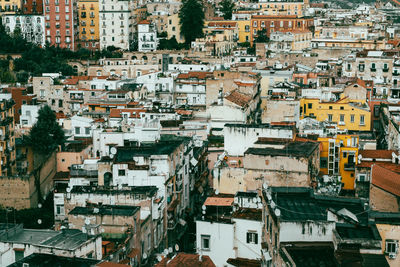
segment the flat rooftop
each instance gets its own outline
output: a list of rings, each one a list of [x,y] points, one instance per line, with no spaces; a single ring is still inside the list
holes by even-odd
[[[140,207],[136,206],[132,206],[112,205],[94,205],[96,206],[86,207],[76,207],[68,214],[77,215],[97,215],[122,216],[132,216],[136,214],[140,209]]]
[[[319,149],[319,142],[304,142],[300,141],[284,142],[279,142],[277,143],[271,140],[272,141],[266,141],[261,144],[266,145],[282,145],[279,147],[272,147],[254,148],[256,147],[248,148],[245,152],[245,154],[249,154],[267,156],[277,156],[300,157],[308,157],[317,149]]]

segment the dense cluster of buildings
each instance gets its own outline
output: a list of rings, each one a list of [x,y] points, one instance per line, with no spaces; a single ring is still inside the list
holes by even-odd
[[[336,3],[311,3],[304,1],[265,0],[236,2],[231,20],[223,19],[216,0],[204,3],[205,13],[204,36],[193,41],[187,50],[159,50],[160,38],[174,38],[181,44],[185,41],[180,31],[179,14],[181,1],[81,0],[0,0],[1,21],[8,33],[19,30],[25,39],[41,46],[54,45],[75,50],[82,48],[97,50],[113,46],[121,51],[122,57],[93,60],[69,60],[76,75],[65,77],[58,73],[47,73],[29,78],[28,84],[0,84],[0,205],[7,211],[40,207],[48,196],[54,202],[54,227],[48,230],[26,229],[11,219],[0,226],[0,266],[32,266],[36,263],[94,266],[189,266],[395,266],[400,266],[400,46],[399,1],[378,1],[372,5],[361,4],[351,9],[339,8]],[[39,110],[46,104],[52,109],[66,136],[66,143],[44,158],[39,158],[25,137],[38,119]],[[137,51],[130,51],[137,40]]]

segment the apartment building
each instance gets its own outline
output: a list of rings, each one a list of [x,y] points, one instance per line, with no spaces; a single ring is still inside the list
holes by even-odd
[[[1,0],[0,3],[0,13],[5,14],[14,14],[21,11],[22,1],[18,0]]]
[[[5,94],[7,95],[0,100],[0,155],[1,159],[0,172],[0,176],[10,176],[14,174],[16,165],[15,139],[14,132],[15,128],[14,115],[14,102],[11,98],[11,94]]]
[[[263,0],[259,1],[259,9],[268,15],[295,15],[300,17],[304,16],[307,7],[309,7],[309,1],[307,0],[285,0],[281,1],[277,0]]]
[[[21,36],[23,36],[26,41],[34,43],[40,46],[45,46],[45,21],[43,15],[28,15],[6,14],[2,16],[2,23],[5,28],[6,32],[10,34],[14,33],[16,30],[20,31]]]
[[[111,0],[102,0],[99,4],[99,19],[100,41],[100,49],[106,48],[110,46],[114,46],[124,50],[128,50],[130,45],[130,41],[133,37],[130,30],[130,23],[131,9],[132,1],[118,0],[117,1]]]
[[[157,36],[157,32],[153,24],[146,20],[142,20],[138,25],[138,51],[141,52],[146,52],[153,51],[157,50],[158,41]]]
[[[312,18],[300,18],[295,15],[278,16],[268,15],[253,15],[251,18],[251,37],[250,42],[252,44],[257,35],[259,31],[265,30],[265,34],[269,37],[271,32],[281,31],[288,32],[301,30],[302,31],[308,30],[312,26],[314,22]]]
[[[26,0],[22,1],[22,10],[23,14],[38,14],[42,15],[43,13],[43,0]]]
[[[100,36],[99,31],[99,1],[91,0],[79,0],[77,3],[78,14],[79,28],[79,32],[78,36],[77,45],[83,48],[92,50],[96,50],[100,48],[99,41]]]
[[[56,0],[52,1],[46,0],[44,2],[45,30],[46,42],[52,45],[58,46],[62,48],[67,48],[72,50],[76,50],[76,44],[75,40],[76,36],[76,28],[77,24],[76,17],[76,6],[73,0]]]

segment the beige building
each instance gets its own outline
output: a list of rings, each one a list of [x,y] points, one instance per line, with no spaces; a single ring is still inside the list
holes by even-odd
[[[167,29],[167,33],[168,39],[175,37],[178,43],[184,43],[185,41],[183,36],[181,35],[180,30],[180,23],[179,14],[177,14],[179,13],[168,16]]]
[[[382,253],[386,256],[387,261],[391,267],[395,267],[400,266],[399,244],[400,240],[400,225],[396,222],[400,221],[400,213],[374,212],[370,213],[370,218],[373,218],[380,235],[382,239]]]
[[[217,162],[213,171],[214,183],[214,189],[218,189],[220,193],[233,194],[239,191],[249,191],[259,189],[265,181],[271,186],[280,186],[309,187],[315,180],[316,176],[319,172],[319,143],[315,142],[305,142],[295,141],[289,142],[286,140],[270,138],[259,138],[259,140],[240,157],[231,157],[227,156]]]
[[[10,176],[0,179],[0,205],[4,207],[12,207],[18,209],[24,209],[37,207],[41,197],[47,196],[47,195],[53,187],[53,178],[56,172],[56,156],[54,152],[47,158],[40,169],[38,169],[38,163],[35,164],[34,171],[26,175],[14,176]],[[40,182],[40,188],[37,188],[36,179]]]

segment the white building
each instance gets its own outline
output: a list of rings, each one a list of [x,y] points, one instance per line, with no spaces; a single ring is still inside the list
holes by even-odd
[[[155,28],[149,21],[145,20],[138,24],[138,51],[143,52],[155,51],[157,48],[158,41],[157,40],[157,33]]]
[[[202,219],[196,220],[196,247],[197,253],[209,256],[217,267],[232,266],[228,264],[228,260],[237,258],[249,260],[261,260],[261,240],[263,223],[262,220],[262,209],[242,207],[239,202],[233,203],[233,199],[227,198],[209,197],[204,204]],[[257,196],[257,193],[243,193],[253,195]],[[254,197],[260,204],[261,200],[257,197]],[[231,215],[229,214],[231,209],[235,210]],[[234,199],[236,199],[238,194],[243,192],[238,192]],[[245,205],[249,207],[252,205]]]
[[[22,105],[21,108],[20,122],[21,126],[26,127],[31,127],[36,123],[38,116],[38,112],[41,106],[37,105]]]
[[[102,240],[101,235],[97,235],[91,236],[84,233],[79,230],[69,230],[65,229],[61,231],[30,229],[23,229],[21,225],[8,225],[2,224],[0,232],[0,266],[7,266],[17,261],[34,253],[38,253],[51,254],[59,256],[74,257],[93,258],[98,260],[102,259]]]
[[[24,15],[8,14],[2,16],[2,24],[4,25],[6,32],[10,33],[14,33],[15,30],[19,28],[21,30],[21,34],[26,41],[34,43],[43,46],[45,45],[44,16],[40,15]]]
[[[72,132],[75,137],[92,137],[92,127],[93,119],[88,118],[75,115],[71,119],[71,128]]]
[[[130,0],[126,1],[122,0],[103,0],[100,4],[99,10],[100,42],[100,46],[102,49],[110,46],[114,46],[125,50],[129,49],[129,45],[131,33],[130,26],[130,20],[129,18],[131,14],[130,8],[131,2]]]

